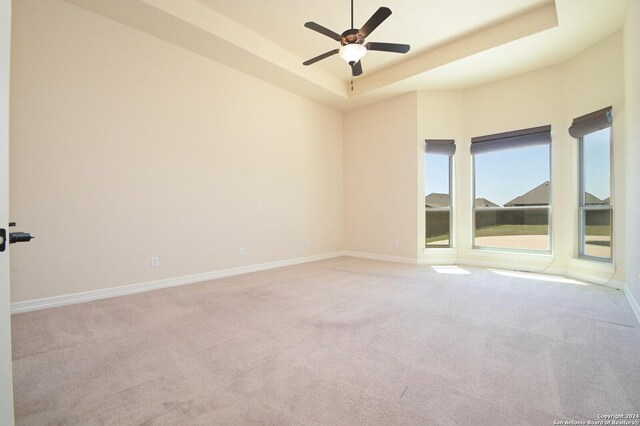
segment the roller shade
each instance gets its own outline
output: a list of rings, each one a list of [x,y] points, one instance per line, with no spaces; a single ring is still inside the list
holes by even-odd
[[[569,134],[576,139],[586,135],[611,126],[612,122],[612,106],[575,118],[574,119],[569,129]]]
[[[456,148],[455,144],[455,140],[451,139],[425,139],[425,152],[431,154],[449,155],[450,156],[454,155]]]
[[[551,142],[551,125],[537,127],[477,137],[471,138],[471,155],[502,150],[516,148],[540,145],[549,145]]]

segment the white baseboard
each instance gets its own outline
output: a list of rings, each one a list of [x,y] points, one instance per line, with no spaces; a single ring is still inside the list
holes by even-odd
[[[387,255],[371,253],[358,252],[346,251],[343,255],[352,257],[368,259],[384,261],[400,263],[413,264],[417,264],[417,259],[415,258],[404,257]]]
[[[627,285],[625,282],[622,287],[623,291],[638,322],[640,325],[640,306],[638,302],[634,297],[630,290],[629,290]]]
[[[11,313],[15,314],[55,307],[120,296],[177,286],[212,280],[232,276],[261,271],[344,256],[345,252],[341,251],[305,257],[293,258],[271,262],[231,268],[208,272],[141,283],[71,294],[11,303]]]
[[[329,253],[305,257],[285,259],[277,261],[231,268],[191,275],[103,289],[11,303],[11,314],[15,314],[97,300],[171,287],[218,279],[233,276],[283,267],[344,256],[409,264],[426,264],[416,259],[412,258],[369,253],[345,251]],[[580,274],[572,274],[562,269],[550,268],[545,273],[556,275],[562,275],[597,283],[623,290],[626,297],[636,318],[640,324],[640,305],[629,290],[625,283],[613,280],[606,283],[600,283],[591,277]],[[495,266],[483,261],[465,259],[462,264],[470,266],[482,267]]]

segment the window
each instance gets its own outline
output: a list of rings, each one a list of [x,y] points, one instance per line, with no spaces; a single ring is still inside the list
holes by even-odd
[[[612,261],[612,236],[613,206],[611,202],[611,133],[609,127],[580,137],[580,167],[581,173],[579,218],[580,228],[580,256],[601,260]]]
[[[550,252],[550,177],[551,143],[550,126],[540,127],[473,138],[471,149],[473,155],[474,171],[474,248],[484,248]]]
[[[453,140],[426,140],[425,169],[425,248],[446,248],[452,246],[451,239],[452,211],[451,207],[452,183],[452,157],[455,152],[455,145]]]
[[[579,183],[579,256],[589,259],[612,262],[612,245],[613,213],[611,172],[612,168],[612,139],[611,135],[612,111],[611,106],[598,111],[575,118],[569,130],[570,135],[578,139],[579,145],[579,168],[580,172]]]

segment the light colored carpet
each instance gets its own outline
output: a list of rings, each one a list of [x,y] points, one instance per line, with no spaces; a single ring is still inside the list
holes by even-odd
[[[440,425],[552,425],[554,420],[596,420],[598,414],[633,413],[640,412],[640,330],[622,292],[608,288],[501,275],[488,270],[469,268],[412,266],[345,257],[146,293],[17,315],[13,317],[13,339],[16,416],[17,425],[227,425],[231,424]]]

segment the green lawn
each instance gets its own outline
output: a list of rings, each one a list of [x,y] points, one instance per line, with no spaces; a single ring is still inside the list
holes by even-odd
[[[606,225],[589,225],[591,226],[586,226],[586,235],[591,236],[610,236],[611,234],[611,227]]]

